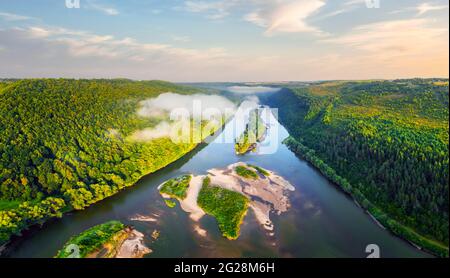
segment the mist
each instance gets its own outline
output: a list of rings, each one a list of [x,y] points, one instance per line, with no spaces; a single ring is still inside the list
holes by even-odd
[[[231,86],[227,88],[228,91],[239,94],[249,94],[268,93],[272,93],[277,92],[281,89],[280,88],[276,88],[264,86]]]
[[[137,111],[137,115],[144,118],[160,118],[165,119],[156,126],[135,131],[130,137],[131,140],[141,142],[149,141],[155,139],[165,137],[169,137],[173,140],[178,141],[184,137],[188,137],[187,133],[180,135],[177,133],[181,130],[189,132],[189,121],[192,117],[201,118],[201,120],[210,121],[215,120],[219,122],[224,117],[228,117],[236,112],[236,107],[234,103],[224,97],[216,95],[205,95],[201,94],[189,95],[183,95],[170,92],[162,94],[155,98],[144,100],[140,102],[140,106]]]
[[[203,114],[206,110],[215,109],[223,113],[227,111],[235,111],[236,107],[234,103],[224,97],[216,95],[205,95],[201,94],[189,95],[183,95],[170,92],[162,94],[155,98],[145,100],[140,102],[140,107],[137,112],[139,116],[148,118],[167,115],[172,111],[176,109],[186,109],[192,115],[194,111],[194,107],[199,108]],[[200,105],[200,107],[195,106]]]

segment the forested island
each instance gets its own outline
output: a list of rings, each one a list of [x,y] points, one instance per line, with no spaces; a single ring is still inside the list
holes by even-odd
[[[81,210],[134,184],[143,176],[158,170],[183,156],[197,146],[196,142],[174,143],[167,135],[139,141],[134,140],[133,134],[137,131],[155,127],[167,119],[167,115],[160,113],[150,117],[142,117],[137,112],[142,102],[168,92],[184,95],[190,95],[206,92],[202,90],[161,81],[132,81],[123,79],[105,80],[35,79],[27,80],[4,80],[0,83],[0,245],[6,243],[13,234],[20,235],[21,231],[34,224],[40,224],[52,217],[61,217],[64,212],[75,210]]]
[[[279,107],[280,122],[287,128],[291,136],[285,142],[293,151],[310,162],[326,176],[355,198],[357,202],[369,212],[383,225],[395,233],[419,246],[440,256],[448,257],[449,232],[449,193],[448,188],[449,178],[448,149],[449,127],[449,94],[448,79],[412,79],[408,80],[341,82],[319,82],[311,84],[299,84],[265,98],[264,102],[273,107]]]
[[[144,235],[138,231],[131,227],[128,227],[118,221],[111,221],[97,225],[71,238],[57,254],[55,258],[141,258],[146,254],[151,253],[151,250],[144,245],[143,241]]]
[[[264,122],[261,117],[262,109],[257,108],[249,111],[249,118],[244,131],[240,136],[236,139],[235,148],[236,153],[241,155],[246,153],[252,151],[256,150],[256,145],[263,140],[266,133],[267,128]]]

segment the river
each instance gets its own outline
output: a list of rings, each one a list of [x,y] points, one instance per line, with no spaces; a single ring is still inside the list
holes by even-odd
[[[289,135],[285,128],[275,121],[269,129],[269,138],[277,135],[276,152],[262,155],[252,154],[236,156],[233,143],[222,143],[224,136],[233,131],[235,124],[233,118],[225,127],[224,131],[210,144],[202,144],[189,154],[165,168],[157,172],[144,177],[135,185],[82,211],[66,214],[63,218],[51,220],[41,227],[35,227],[28,231],[20,238],[15,239],[3,256],[12,257],[53,257],[69,238],[93,226],[109,220],[119,220],[126,224],[133,225],[147,236],[146,244],[154,251],[146,257],[316,257],[367,257],[366,248],[370,243],[379,246],[381,257],[430,257],[430,255],[421,251],[379,226],[359,207],[347,196],[309,164],[296,156],[280,142]],[[201,218],[200,226],[207,231],[207,236],[200,236],[194,229],[194,223],[178,205],[174,208],[167,208],[156,187],[166,180],[185,173],[204,174],[211,168],[222,168],[239,161],[254,164],[273,171],[282,176],[295,186],[295,191],[290,193],[291,209],[280,215],[272,215],[275,235],[271,236],[257,222],[250,209],[241,227],[241,235],[237,240],[231,241],[222,237],[214,218],[208,216]],[[154,222],[141,222],[129,220],[137,215],[150,216],[158,220]],[[152,241],[150,236],[154,230],[159,230],[160,236],[156,241]]]

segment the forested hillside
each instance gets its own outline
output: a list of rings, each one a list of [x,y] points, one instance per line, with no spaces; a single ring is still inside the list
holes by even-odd
[[[448,189],[449,175],[448,153],[449,123],[449,93],[448,80],[413,79],[407,80],[352,82],[323,82],[308,86],[294,87],[268,97],[265,101],[273,107],[278,107],[280,120],[290,133],[292,138],[286,141],[290,148],[306,158],[346,191],[350,193],[385,225],[410,240],[440,255],[448,256],[449,230],[449,193]]]
[[[182,94],[192,94],[199,90],[158,81],[135,82],[127,80],[92,80],[40,79],[38,80],[10,80],[0,82],[0,244],[8,240],[11,234],[17,233],[29,225],[42,222],[49,217],[60,216],[63,211],[74,209],[80,210],[119,191],[125,187],[133,184],[141,177],[169,164],[194,148],[195,143],[175,144],[168,138],[160,138],[145,142],[132,142],[126,138],[135,130],[155,126],[159,119],[137,117],[136,110],[140,101],[169,91]]]

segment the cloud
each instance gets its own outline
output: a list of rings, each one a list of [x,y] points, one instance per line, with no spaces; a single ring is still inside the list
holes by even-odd
[[[325,4],[325,2],[320,0],[284,0],[282,1],[275,1],[271,2],[267,1],[260,1],[256,10],[245,15],[243,19],[265,29],[265,35],[271,35],[275,33],[287,33],[308,32],[319,34],[322,32],[315,27],[309,25],[306,20],[321,9]]]
[[[271,93],[276,92],[280,90],[279,88],[275,88],[263,86],[231,86],[227,88],[228,91],[239,94],[250,94],[267,93]]]
[[[207,48],[199,49],[175,47],[167,44],[151,43],[143,43],[131,38],[116,38],[110,35],[98,35],[90,32],[45,26],[33,26],[24,28],[0,29],[1,44],[4,49],[0,54],[0,76],[31,77],[75,77],[98,78],[121,77],[137,79],[159,79],[184,81],[203,80],[205,72],[213,73],[215,77],[226,71],[232,73],[232,69],[237,61],[221,48]]]
[[[328,59],[324,59],[323,63],[342,67],[344,64],[348,70],[358,70],[367,74],[374,72],[373,76],[382,76],[386,78],[388,74],[395,77],[406,76],[441,76],[448,75],[448,54],[449,50],[448,39],[448,27],[436,26],[432,20],[415,18],[416,19],[397,20],[385,21],[359,26],[354,28],[346,34],[321,40],[322,42],[340,45],[346,49],[345,54],[337,55]],[[376,68],[382,69],[383,73],[376,73]],[[316,61],[313,63],[320,63],[320,61]]]
[[[131,141],[143,142],[150,141],[154,139],[166,137],[170,137],[171,136],[171,132],[173,127],[167,122],[163,121],[153,128],[147,128],[133,132],[133,133],[130,137]]]
[[[101,4],[96,1],[92,0],[88,0],[87,3],[86,8],[99,11],[107,15],[114,16],[119,15],[119,11],[115,8]]]
[[[36,18],[32,17],[21,15],[11,13],[1,12],[0,13],[0,18],[7,21],[23,21],[35,19]]]
[[[158,97],[142,101],[138,110],[137,114],[142,117],[153,117],[167,114],[177,109],[184,109],[190,113],[191,115],[196,112],[205,113],[205,111],[213,109],[223,114],[223,113],[235,110],[235,105],[231,101],[224,97],[217,95],[206,95],[202,94],[186,95],[182,95],[169,92],[159,95]]]
[[[322,40],[324,42],[340,44],[360,50],[366,51],[378,56],[388,58],[394,56],[401,56],[428,55],[446,45],[446,35],[448,38],[448,29],[444,28],[431,27],[428,19],[408,19],[406,20],[398,20],[378,22],[357,27],[347,34]]]
[[[170,121],[164,120],[155,127],[135,131],[130,137],[131,140],[141,142],[163,137],[169,137],[175,142],[179,141],[183,139],[190,140],[189,135],[185,138],[179,134],[180,129],[190,129],[190,119],[200,119],[211,124],[220,123],[224,117],[228,117],[235,113],[236,107],[231,101],[224,97],[217,95],[206,95],[202,94],[186,95],[182,95],[169,92],[161,94],[155,98],[145,100],[140,102],[140,106],[137,111],[139,117],[168,119],[170,115]]]
[[[190,42],[191,40],[192,39],[188,36],[173,36],[171,37],[173,41],[178,42]]]
[[[431,11],[435,11],[447,9],[450,7],[447,5],[435,5],[428,3],[420,3],[416,8],[418,15],[421,15]]]
[[[221,19],[229,15],[230,9],[236,5],[241,1],[239,0],[220,0],[216,1],[196,0],[189,1],[184,1],[184,9],[190,12],[199,13],[203,13],[207,14],[207,17],[211,19]]]
[[[280,32],[285,32],[289,33],[298,32],[306,32],[321,33],[317,28],[309,25],[306,21],[309,17],[317,12],[326,3],[322,0],[278,0],[274,1],[258,0],[218,0],[214,1],[196,0],[184,1],[184,10],[191,12],[204,14],[211,19],[222,19],[231,14],[232,11],[250,9],[243,17],[244,20],[266,29],[265,34],[270,35]]]

